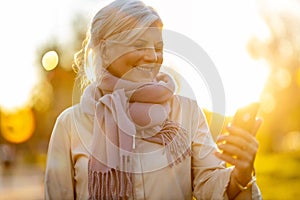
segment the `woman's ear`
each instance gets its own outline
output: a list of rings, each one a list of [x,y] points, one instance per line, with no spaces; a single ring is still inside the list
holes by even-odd
[[[108,49],[106,43],[105,39],[104,41],[103,39],[100,44],[100,54],[102,58],[103,66],[106,67],[110,64],[109,58],[109,54]]]

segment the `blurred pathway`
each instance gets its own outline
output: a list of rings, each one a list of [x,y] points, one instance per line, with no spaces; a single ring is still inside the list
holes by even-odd
[[[0,170],[0,200],[40,200],[44,199],[43,192],[43,173],[42,169],[34,165],[30,165],[18,164],[17,163],[10,167],[12,168],[6,168],[1,163]]]

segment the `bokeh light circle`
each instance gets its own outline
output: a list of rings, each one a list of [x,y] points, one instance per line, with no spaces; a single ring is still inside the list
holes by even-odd
[[[35,120],[34,115],[31,109],[29,108],[23,108],[23,109],[5,112],[5,111],[1,112],[1,119],[0,123],[1,133],[2,137],[9,142],[14,143],[22,143],[26,141],[31,138],[34,132],[35,128]]]
[[[45,53],[42,58],[42,66],[43,66],[45,70],[50,71],[57,67],[59,59],[58,54],[54,51],[49,51]]]

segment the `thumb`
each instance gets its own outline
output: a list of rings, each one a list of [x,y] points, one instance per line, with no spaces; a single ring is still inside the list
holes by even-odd
[[[254,136],[256,136],[257,132],[259,129],[263,121],[263,119],[259,117],[256,118],[252,131],[251,130],[251,134]]]

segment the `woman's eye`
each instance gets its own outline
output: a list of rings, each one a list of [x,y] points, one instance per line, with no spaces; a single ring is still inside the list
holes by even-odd
[[[133,44],[133,47],[137,49],[137,50],[141,50],[149,48],[152,48],[152,47],[148,46],[148,43],[144,42],[137,42]],[[159,44],[155,44],[154,47],[153,47],[155,50],[155,51],[159,52],[163,50],[163,43],[157,43]]]
[[[157,42],[159,43],[155,44],[155,50],[158,51],[162,51],[164,46],[163,43],[164,42]]]
[[[135,43],[133,46],[138,49],[141,49],[146,47],[146,44],[142,43]]]
[[[162,51],[163,50],[163,46],[161,45],[157,46],[155,48],[156,51]]]

